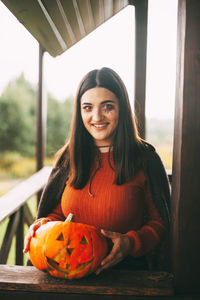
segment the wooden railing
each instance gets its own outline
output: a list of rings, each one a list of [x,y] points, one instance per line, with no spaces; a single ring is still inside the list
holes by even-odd
[[[7,218],[9,218],[9,220],[3,240],[0,250],[0,264],[6,264],[11,246],[12,242],[14,236],[16,236],[16,265],[23,265],[23,255],[24,231],[24,223],[30,226],[34,219],[27,204],[27,200],[32,196],[39,192],[43,188],[46,183],[48,178],[51,171],[51,167],[45,167],[27,179],[20,183],[10,191],[1,197],[0,198],[1,209],[0,212],[0,224]]]

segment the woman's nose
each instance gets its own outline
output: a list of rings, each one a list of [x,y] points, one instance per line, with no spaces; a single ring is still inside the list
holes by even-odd
[[[98,109],[94,109],[93,112],[93,121],[96,121],[97,122],[102,120],[102,115],[103,117],[101,109],[97,108]]]

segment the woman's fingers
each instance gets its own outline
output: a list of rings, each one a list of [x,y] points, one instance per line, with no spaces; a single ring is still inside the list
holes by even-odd
[[[50,220],[46,218],[43,218],[36,220],[30,227],[28,232],[24,240],[24,247],[23,251],[24,253],[28,252],[30,248],[30,244],[31,238],[35,236],[35,233],[39,227],[45,224],[49,221],[50,221]]]
[[[30,241],[32,237],[29,233],[28,235],[26,235],[24,243],[24,247],[23,252],[25,253],[29,251],[30,247]]]
[[[96,273],[97,275],[103,270],[115,265],[116,264],[121,261],[122,257],[121,258],[121,253],[119,252],[117,246],[115,250],[115,246],[114,245],[109,255],[105,257],[101,263],[100,267],[97,269]]]
[[[127,256],[130,250],[130,246],[131,248],[129,237],[128,237],[124,234],[119,233],[115,232],[108,231],[102,230],[102,234],[108,238],[110,238],[111,239],[113,243],[113,247],[110,253],[105,257],[101,263],[101,266],[97,269],[96,274],[98,275],[102,270],[115,265],[120,262],[123,258]]]
[[[104,230],[102,228],[101,232],[103,235],[111,239],[114,239],[120,236],[122,234],[115,232]]]

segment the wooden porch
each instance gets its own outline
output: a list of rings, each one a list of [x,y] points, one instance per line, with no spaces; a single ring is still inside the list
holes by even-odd
[[[41,23],[46,31],[47,38],[43,40],[44,36],[33,28],[26,15],[20,13],[26,3],[31,3],[31,7],[24,8],[37,13],[36,6],[47,7],[48,1],[37,1],[37,5],[33,6],[33,1],[10,1],[2,0],[5,4],[28,29],[37,38],[41,45],[40,50],[40,74],[38,98],[38,120],[37,151],[38,173],[33,177],[27,180],[25,189],[18,187],[8,195],[1,197],[0,201],[4,201],[5,206],[0,215],[0,222],[9,217],[9,224],[0,253],[0,295],[2,299],[15,299],[19,297],[34,299],[54,298],[63,299],[102,299],[144,299],[148,296],[154,296],[158,299],[200,299],[200,261],[199,257],[200,249],[200,209],[199,194],[200,160],[199,156],[200,150],[200,59],[200,2],[196,0],[178,0],[178,34],[176,100],[174,135],[171,212],[172,219],[171,238],[171,254],[172,260],[171,273],[157,272],[120,272],[108,271],[104,276],[88,278],[80,281],[68,282],[50,277],[32,267],[18,266],[9,266],[5,265],[13,236],[17,235],[16,256],[16,264],[22,264],[23,260],[22,250],[23,246],[23,225],[25,221],[29,225],[34,221],[26,205],[27,199],[44,187],[51,169],[43,169],[44,145],[44,131],[43,122],[45,118],[43,111],[44,102],[42,96],[42,60],[44,49],[57,55],[66,50],[56,30],[50,29],[46,23],[50,24],[48,16],[44,14],[46,19],[44,24],[43,14],[39,14]],[[110,7],[122,9],[129,4],[135,6],[136,37],[135,99],[136,97],[135,108],[140,127],[140,135],[145,138],[145,101],[146,67],[147,20],[148,0],[112,1],[101,1],[97,3],[104,3],[104,6],[98,5],[101,12],[102,6],[109,18],[116,12]],[[94,28],[83,31],[84,18],[78,25],[82,34],[81,38]],[[94,10],[98,11],[94,1],[81,1],[89,3]],[[77,1],[65,1],[72,4],[72,9],[77,9]],[[57,24],[55,17],[56,28],[62,28],[62,24]],[[81,7],[84,16],[84,3]],[[89,20],[96,19],[90,15]],[[76,11],[77,19],[80,12]],[[101,18],[102,23],[107,19]],[[113,2],[111,6],[106,4]],[[18,8],[18,4],[23,6]],[[74,39],[74,43],[79,40]],[[62,30],[59,34],[63,35]]]

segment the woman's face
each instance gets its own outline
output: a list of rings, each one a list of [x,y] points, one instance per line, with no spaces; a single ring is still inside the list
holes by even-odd
[[[81,98],[81,114],[84,125],[87,130],[94,139],[96,146],[103,146],[111,144],[113,134],[116,128],[118,123],[119,113],[119,101],[117,97],[112,92],[105,88],[101,87],[96,87],[86,91]]]

